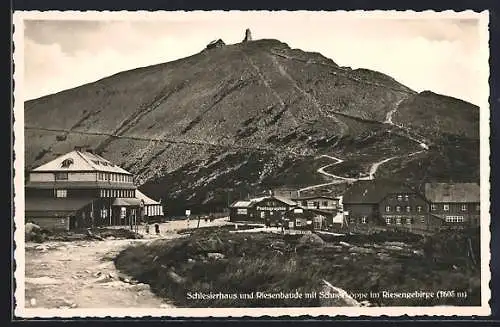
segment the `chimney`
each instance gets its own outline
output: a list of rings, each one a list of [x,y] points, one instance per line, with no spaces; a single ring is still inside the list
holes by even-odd
[[[74,150],[80,152],[82,152],[83,148],[82,146],[74,146]]]

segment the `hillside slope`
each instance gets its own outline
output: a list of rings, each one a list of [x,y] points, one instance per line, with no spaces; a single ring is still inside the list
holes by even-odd
[[[409,159],[402,167],[391,167],[390,174],[401,171],[397,178],[428,178],[448,176],[455,179],[473,179],[477,177],[479,158],[474,142],[479,141],[479,109],[462,101],[426,92],[418,94],[386,75],[368,70],[342,67],[319,54],[293,49],[276,40],[258,40],[203,51],[187,58],[163,64],[123,72],[95,82],[25,103],[25,152],[26,168],[30,169],[72,149],[77,145],[86,145],[95,149],[108,159],[136,174],[136,183],[156,198],[163,197],[172,214],[187,206],[198,207],[200,211],[224,207],[228,202],[249,192],[281,185],[302,185],[327,182],[329,178],[317,174],[317,155],[334,154],[363,170],[376,161],[391,155]],[[433,148],[460,147],[468,156],[467,169],[439,168],[433,151],[425,151],[411,157],[405,156],[420,149],[417,142],[421,140]],[[455,160],[446,158],[452,166]],[[404,167],[413,167],[406,173]],[[385,165],[379,168],[384,173]]]

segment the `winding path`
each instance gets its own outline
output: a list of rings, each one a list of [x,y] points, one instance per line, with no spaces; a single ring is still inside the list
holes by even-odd
[[[394,123],[392,119],[394,114],[398,111],[399,105],[408,97],[405,97],[395,103],[394,107],[387,113],[384,123],[394,126],[406,132],[403,136],[410,140],[417,143],[421,149],[412,153],[389,157],[374,163],[371,165],[367,176],[356,178],[351,178],[337,175],[324,171],[328,168],[344,162],[342,159],[328,155],[321,155],[317,158],[325,157],[336,161],[335,162],[321,167],[316,171],[319,173],[330,178],[335,179],[331,182],[313,185],[305,187],[299,190],[299,195],[301,192],[332,185],[348,182],[354,182],[360,180],[373,180],[377,171],[380,167],[382,165],[397,158],[407,157],[411,157],[421,153],[429,149],[429,147],[426,140],[421,136],[400,125]],[[409,134],[411,133],[418,136],[418,138]]]

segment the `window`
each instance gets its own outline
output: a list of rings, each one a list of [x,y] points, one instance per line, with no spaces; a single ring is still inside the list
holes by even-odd
[[[120,218],[123,219],[126,217],[126,209],[125,207],[121,207],[120,212]]]
[[[247,215],[247,209],[245,208],[238,208],[237,210],[237,214],[242,215]]]
[[[409,199],[409,195],[407,194],[404,195],[405,201],[408,201]]]
[[[107,217],[107,210],[106,208],[102,208],[100,214],[100,216],[102,219],[106,219]]]
[[[314,200],[313,205],[315,208],[319,208],[319,201],[315,201]]]
[[[68,180],[68,173],[66,172],[59,172],[55,173],[55,180]]]
[[[406,223],[407,225],[411,225],[412,223],[412,218],[406,218]]]
[[[351,217],[350,219],[350,223],[353,224],[355,223],[355,218]]]
[[[391,218],[390,217],[386,217],[385,221],[386,219],[386,224],[389,225],[391,224]]]
[[[73,163],[73,159],[69,158],[64,160],[63,160],[61,164],[62,169],[63,168],[67,168],[71,166],[74,162]]]
[[[466,204],[462,204],[461,207],[461,211],[467,211],[467,205]]]
[[[322,203],[323,207],[328,207],[328,201],[323,201]]]
[[[66,198],[67,196],[67,190],[65,189],[59,189],[55,190],[55,196],[58,198]]]
[[[417,212],[421,212],[422,210],[422,206],[419,205],[416,207],[417,211]]]
[[[431,204],[431,211],[436,211],[437,209],[436,205],[435,204]]]
[[[480,212],[478,211],[480,211],[480,206],[478,203],[475,207],[476,211]]]
[[[386,212],[390,212],[391,210],[391,206],[386,206],[385,209]]]
[[[398,201],[402,201],[403,197],[402,195],[398,195],[397,198]]]
[[[265,212],[261,211],[260,214],[260,218],[263,219],[265,218]]]
[[[445,211],[449,211],[449,204],[443,204],[443,210]]]
[[[406,212],[411,212],[411,207],[410,206],[406,206],[405,210],[406,208]]]
[[[451,223],[463,223],[464,221],[464,217],[462,216],[446,216],[446,222]]]
[[[424,224],[425,224],[426,220],[425,222],[425,217],[421,217],[421,223]]]
[[[363,216],[365,217],[362,217],[361,222],[362,224],[366,224],[367,222],[367,217]]]
[[[300,203],[302,203],[302,206],[307,206],[307,202],[308,201],[304,200]]]
[[[396,206],[396,212],[401,212],[401,206],[397,205],[399,206]]]
[[[400,225],[401,223],[401,219],[402,218],[398,217],[396,219],[396,224]]]

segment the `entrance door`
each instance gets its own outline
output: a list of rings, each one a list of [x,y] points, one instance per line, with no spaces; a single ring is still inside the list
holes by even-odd
[[[76,229],[77,227],[77,221],[76,216],[70,216],[69,219],[69,229],[72,230]]]

